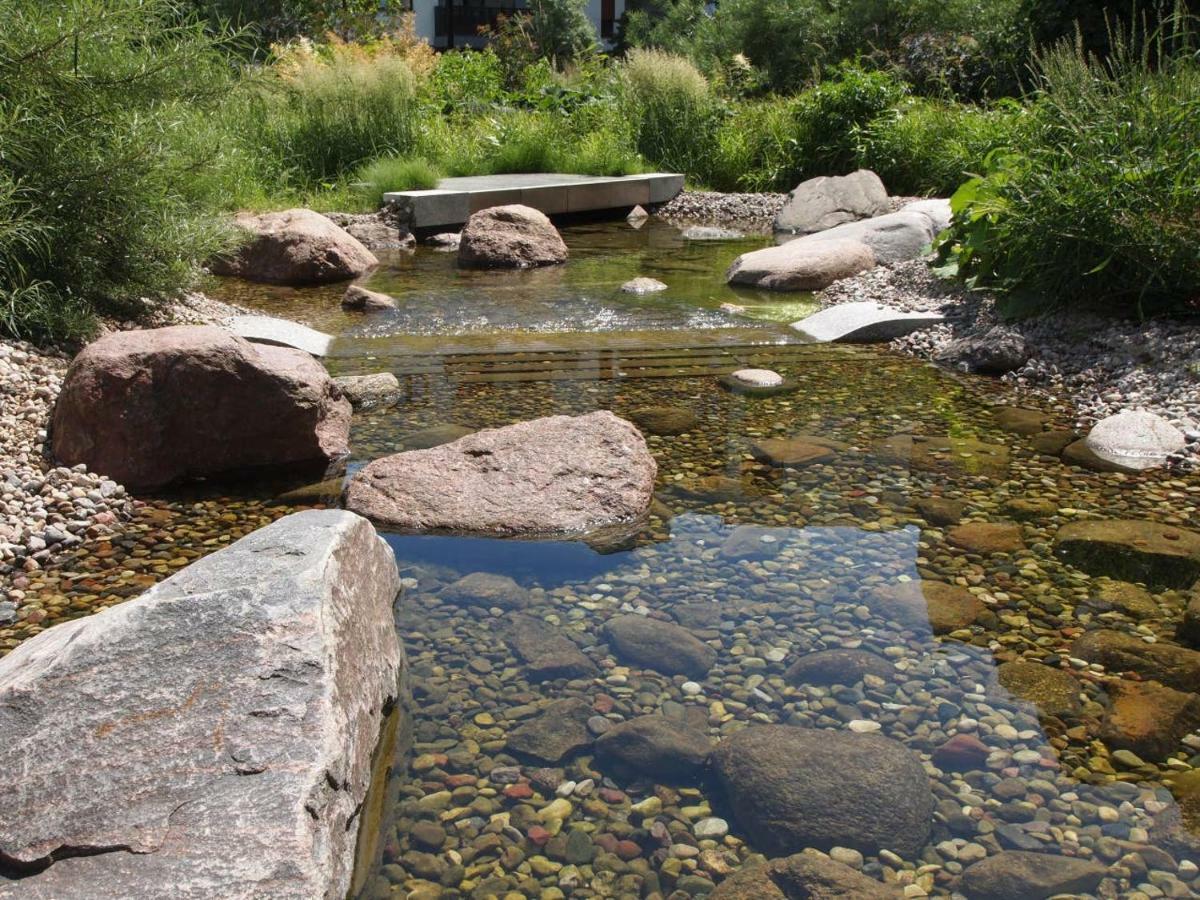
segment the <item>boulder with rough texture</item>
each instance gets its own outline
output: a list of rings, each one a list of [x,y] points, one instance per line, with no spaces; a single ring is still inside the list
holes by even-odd
[[[378,264],[377,258],[358,240],[324,216],[310,210],[299,208],[256,215],[244,212],[236,217],[236,226],[249,233],[249,239],[235,254],[219,257],[210,263],[213,274],[238,276],[252,281],[290,285],[324,284],[356,278]]]
[[[1092,894],[1107,874],[1106,866],[1097,861],[1026,851],[1004,851],[973,864],[964,871],[959,884],[959,892],[972,900],[1044,900],[1057,895]]]
[[[900,743],[880,735],[811,729],[779,725],[750,726],[724,739],[713,753],[713,763],[729,801],[752,846],[770,855],[785,855],[807,848],[826,849],[843,845],[873,855],[886,848],[910,858],[928,841],[935,799],[920,759]]]
[[[657,468],[642,436],[632,424],[605,410],[574,417],[560,415],[477,432],[435,448],[405,452],[374,460],[354,475],[346,491],[346,506],[387,527],[405,531],[450,531],[512,535],[581,533],[640,520],[650,505]]]
[[[506,643],[525,664],[530,680],[539,681],[563,678],[572,679],[592,677],[597,674],[597,667],[579,648],[575,643],[553,625],[529,615],[511,614],[505,620],[502,635]]]
[[[1182,451],[1186,445],[1185,435],[1161,416],[1143,410],[1126,410],[1100,420],[1093,426],[1084,440],[1086,448],[1098,458],[1124,471],[1136,472],[1165,465],[1169,457]]]
[[[608,730],[596,742],[595,749],[601,764],[612,764],[639,777],[648,777],[671,784],[682,784],[697,780],[706,768],[712,747],[706,734],[693,728],[660,715],[645,715],[621,723]]]
[[[344,309],[367,312],[387,310],[396,308],[395,300],[389,295],[367,289],[359,285],[349,285],[343,295],[341,304]]]
[[[761,864],[744,866],[722,882],[709,896],[711,900],[896,900],[904,896],[898,887],[886,885],[814,849],[808,849],[797,854],[772,860]]]
[[[716,651],[683,628],[672,623],[634,614],[613,617],[605,625],[605,636],[620,659],[670,675],[679,674],[698,678],[704,676],[716,661]]]
[[[400,584],[392,553],[366,520],[345,511],[311,511],[290,515],[191,565],[134,600],[46,630],[0,659],[0,766],[13,775],[0,793],[0,854],[7,860],[49,867],[18,882],[0,881],[0,897],[120,898],[186,897],[341,898],[347,895],[354,861],[358,815],[372,775],[372,758],[388,708],[404,699],[403,662],[391,611]]]
[[[621,291],[625,293],[638,294],[643,294],[656,293],[667,290],[668,286],[663,281],[648,277],[636,277],[622,284]]]
[[[847,240],[810,242],[795,240],[781,245],[748,252],[736,258],[726,273],[727,283],[778,291],[814,291],[823,289],[838,280],[852,276],[873,267],[876,263],[874,253],[863,242]]]
[[[932,223],[935,235],[949,227],[952,219],[952,212],[950,200],[946,198],[928,198],[907,203],[898,211],[903,212],[914,212],[922,214],[928,217]]]
[[[62,464],[82,464],[133,489],[151,489],[189,478],[265,466],[322,465],[347,453],[351,408],[320,364],[301,351],[252,344],[216,327],[174,326],[166,328],[112,333],[85,347],[70,365],[52,419],[52,453]]]
[[[1076,639],[1072,646],[1072,655],[1090,662],[1100,664],[1111,674],[1128,671],[1182,691],[1195,691],[1200,689],[1200,652],[1161,641],[1148,643],[1131,634],[1109,629],[1101,629],[1088,632]]]
[[[890,211],[890,201],[886,189],[880,178],[871,170],[861,169],[844,176],[821,176],[803,182],[790,192],[786,202],[774,220],[774,230],[803,234],[818,232],[849,222],[880,215]]]
[[[815,342],[839,342],[866,343],[888,341],[943,321],[941,314],[906,312],[869,301],[861,301],[830,306],[792,324],[793,329]]]
[[[1018,369],[1030,359],[1031,351],[1023,336],[1015,330],[1001,326],[994,326],[952,341],[937,354],[936,361],[970,373],[999,375]]]
[[[553,765],[592,743],[592,737],[587,727],[587,720],[592,714],[591,705],[581,698],[568,698],[549,703],[535,716],[526,720],[509,732],[507,739],[507,750],[512,753],[544,763]]]
[[[1000,684],[1016,697],[1034,704],[1042,715],[1066,720],[1078,716],[1082,710],[1080,696],[1081,686],[1077,678],[1068,671],[1033,661],[1017,660],[1003,663],[997,668],[997,677]]]
[[[873,675],[888,680],[896,674],[893,664],[884,657],[870,651],[855,649],[829,649],[804,654],[785,671],[784,678],[789,684],[827,686],[836,684],[853,685],[861,681],[865,675]]]
[[[441,593],[441,599],[445,602],[463,606],[479,607],[484,609],[495,608],[507,610],[521,609],[531,604],[532,599],[528,590],[509,577],[485,572],[476,572],[467,575],[446,587]]]
[[[395,406],[400,401],[400,383],[396,376],[389,372],[354,376],[341,376],[334,378],[334,382],[347,398],[355,410],[365,410]]]
[[[938,231],[931,215],[922,209],[911,209],[844,224],[798,239],[804,243],[832,240],[850,240],[862,243],[871,249],[878,264],[885,265],[919,257],[926,253]]]
[[[485,268],[524,268],[564,263],[569,255],[561,236],[547,216],[531,207],[517,204],[487,208],[471,215],[461,233],[458,255],[459,263],[465,266]]]
[[[1145,760],[1162,760],[1179,749],[1181,740],[1200,727],[1200,694],[1176,690],[1153,682],[1135,682],[1121,681],[1107,686],[1111,702],[1101,726],[1100,737],[1110,748],[1130,750]],[[1200,690],[1200,680],[1194,686]]]
[[[1059,529],[1055,538],[1056,551],[1067,563],[1093,575],[1105,575],[1118,580],[1146,583],[1151,589],[1186,588],[1200,578],[1200,532],[1141,520],[1084,520],[1066,524]]]

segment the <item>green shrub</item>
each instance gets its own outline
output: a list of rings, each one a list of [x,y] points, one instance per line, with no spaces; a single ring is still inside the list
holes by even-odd
[[[870,121],[858,134],[857,164],[877,172],[892,193],[950,195],[970,176],[982,171],[985,161],[992,152],[1018,143],[1027,117],[1024,108],[1014,101],[1003,101],[990,108],[959,104],[949,101],[913,98]]]
[[[438,168],[424,157],[382,157],[366,165],[358,172],[353,185],[366,209],[378,209],[382,204],[382,195],[389,191],[426,190],[435,189],[442,176]]]
[[[1038,91],[1030,117],[1032,126],[1012,152],[995,155],[983,177],[968,182],[954,197],[955,221],[940,251],[947,267],[972,285],[1006,291],[1010,311],[1062,304],[1143,313],[1194,304],[1200,287],[1200,152],[1200,65],[1193,54],[1161,59],[1159,43],[1131,40],[1117,33],[1112,57],[1101,62],[1064,43],[1038,58]]]
[[[231,75],[220,43],[185,18],[172,0],[77,0],[69,4],[46,4],[24,0],[0,0],[0,263],[0,328],[7,334],[37,338],[79,338],[87,333],[93,313],[129,318],[144,311],[144,302],[177,291],[193,278],[197,263],[227,244],[228,230],[205,212],[215,203],[212,164],[222,152],[191,126],[227,97]]]
[[[687,59],[657,50],[631,50],[622,66],[623,92],[623,114],[633,123],[637,150],[646,158],[663,169],[686,173],[703,182],[707,174],[718,123],[719,107],[704,76]]]
[[[241,92],[240,102],[229,103],[226,126],[251,153],[256,162],[260,180],[274,193],[300,193],[328,186],[376,157],[406,155],[414,149],[417,114],[416,80],[406,60],[396,55],[368,55],[352,45],[334,45],[328,54],[292,52],[261,77],[251,79]]]

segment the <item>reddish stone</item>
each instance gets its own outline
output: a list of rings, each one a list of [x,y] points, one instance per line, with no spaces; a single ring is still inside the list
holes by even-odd
[[[52,419],[52,453],[62,465],[82,464],[135,490],[158,488],[180,480],[268,466],[325,464],[347,452],[351,408],[320,363],[304,352],[284,347],[256,345],[219,328],[206,326],[176,326],[112,333],[85,347],[70,365]]]
[[[603,851],[609,853],[615,853],[620,840],[614,835],[610,833],[602,833],[593,837],[593,843]]]
[[[616,789],[608,788],[601,788],[598,792],[600,799],[609,804],[619,804],[624,802],[627,798],[624,792]]]
[[[527,837],[535,846],[540,847],[544,846],[552,837],[549,831],[540,826],[532,826],[527,833]]]
[[[522,782],[510,785],[503,789],[503,793],[506,798],[514,800],[521,800],[530,799],[534,793],[532,787],[527,783]]]
[[[445,780],[445,785],[451,789],[475,784],[477,780],[475,776],[468,774],[458,774],[449,776]]]
[[[933,751],[932,758],[935,765],[944,770],[963,770],[978,769],[984,765],[989,754],[989,748],[975,736],[968,734],[956,734]]]
[[[593,710],[602,715],[605,715],[613,710],[616,701],[610,696],[606,694],[597,694],[593,702]]]
[[[615,853],[623,860],[628,861],[635,859],[642,855],[642,847],[634,841],[626,839],[618,842],[615,849]]]

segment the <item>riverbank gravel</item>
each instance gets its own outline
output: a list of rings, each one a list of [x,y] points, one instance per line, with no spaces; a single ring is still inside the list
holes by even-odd
[[[1189,441],[1184,462],[1191,467],[1200,464],[1200,320],[1175,319],[1127,320],[1063,311],[1004,324],[1023,337],[1032,352],[1029,362],[1002,378],[1019,391],[1068,399],[1075,405],[1077,425],[1084,430],[1100,419],[1126,409],[1144,409],[1162,416],[1184,432]],[[971,292],[935,276],[926,260],[911,260],[891,266],[883,266],[835,283],[817,296],[824,306],[868,300],[910,311],[941,312],[946,322],[891,342],[893,350],[932,360],[952,341],[1002,323],[991,295]]]
[[[655,210],[656,215],[675,223],[711,225],[733,228],[749,233],[770,233],[776,216],[787,200],[787,193],[728,193],[697,191],[684,191]]]

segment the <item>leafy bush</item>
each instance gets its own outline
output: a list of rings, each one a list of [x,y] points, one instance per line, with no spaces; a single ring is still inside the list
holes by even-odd
[[[355,45],[334,43],[319,51],[306,42],[282,50],[275,66],[243,88],[241,102],[229,104],[226,125],[250,151],[258,166],[260,179],[273,193],[308,191],[331,184],[376,157],[405,155],[414,148],[416,111],[416,79],[407,61],[401,55],[367,52]]]
[[[1163,59],[1160,41],[1132,40],[1124,33],[1114,32],[1112,57],[1101,62],[1070,44],[1061,44],[1038,58],[1038,92],[1030,115],[1031,127],[1017,148],[994,156],[984,175],[967,183],[954,197],[955,221],[941,251],[948,268],[972,285],[1008,291],[1010,310],[1057,304],[1097,307],[1143,313],[1195,303],[1200,287],[1200,152],[1200,64],[1193,53]]]
[[[716,133],[719,110],[705,77],[687,59],[657,50],[631,50],[622,66],[624,115],[633,123],[637,150],[645,157],[664,169],[688,173],[704,182]]]
[[[950,195],[973,174],[981,172],[991,152],[1018,144],[1027,117],[1025,109],[1013,100],[1002,101],[989,108],[921,98],[913,98],[874,119],[861,129],[858,136],[857,164],[875,171],[893,193]]]
[[[144,310],[143,300],[176,291],[192,279],[198,262],[226,244],[227,230],[209,215],[218,187],[211,173],[222,152],[191,126],[227,97],[231,76],[220,43],[185,18],[173,0],[76,0],[68,5],[5,0],[0,3],[0,268],[0,328],[7,334],[38,338],[77,338],[87,333],[94,312],[128,318]]]

